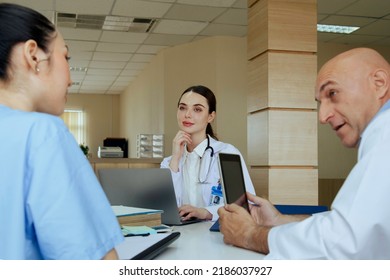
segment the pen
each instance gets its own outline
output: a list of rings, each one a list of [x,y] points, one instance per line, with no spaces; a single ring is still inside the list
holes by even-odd
[[[128,237],[141,236],[148,236],[151,234],[149,233],[135,234],[130,233],[125,235],[124,236],[124,237]]]

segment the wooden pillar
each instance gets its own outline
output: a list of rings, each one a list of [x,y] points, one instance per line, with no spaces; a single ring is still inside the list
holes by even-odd
[[[299,204],[318,205],[318,163],[317,140],[317,105],[314,98],[314,89],[317,70],[317,33],[316,29],[317,19],[317,0],[248,0],[248,51],[249,91],[247,100],[248,118],[248,163],[257,194],[268,198],[275,204]]]

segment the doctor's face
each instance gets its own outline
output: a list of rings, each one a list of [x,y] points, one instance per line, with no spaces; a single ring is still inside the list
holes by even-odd
[[[209,106],[206,98],[201,95],[191,91],[183,94],[179,102],[177,113],[177,117],[179,128],[184,131],[192,135],[198,133],[204,133],[205,135],[207,125],[212,122],[215,116],[215,112],[209,113]]]
[[[319,121],[323,124],[329,124],[341,141],[344,146],[352,148],[357,146],[360,140],[360,137],[373,115],[377,110],[378,106],[373,93],[374,89],[372,83],[370,83],[371,78],[369,69],[363,65],[357,65],[347,60],[337,61],[328,64],[320,71],[317,79],[316,94],[316,99],[319,103],[318,116],[319,114]]]

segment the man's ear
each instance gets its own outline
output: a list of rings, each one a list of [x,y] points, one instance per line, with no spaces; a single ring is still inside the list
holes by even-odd
[[[377,69],[373,74],[373,76],[372,76],[376,92],[378,98],[381,99],[385,97],[389,90],[389,83],[390,81],[389,72],[386,71],[382,69]]]
[[[37,55],[39,49],[37,44],[35,40],[31,40],[31,39],[24,43],[24,47],[23,52],[25,61],[28,66],[35,71],[36,71],[38,62]]]

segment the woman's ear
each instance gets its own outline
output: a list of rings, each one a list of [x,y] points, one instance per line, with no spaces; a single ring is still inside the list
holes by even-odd
[[[208,123],[211,123],[215,118],[215,116],[216,114],[214,110],[210,115],[209,113]]]
[[[37,44],[35,40],[31,40],[31,39],[24,43],[24,47],[23,52],[25,61],[28,66],[36,72],[40,70],[38,68],[37,66],[38,64],[37,53],[39,49]]]

